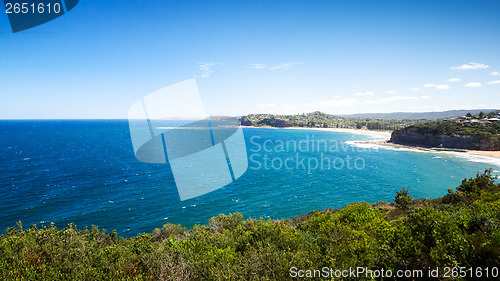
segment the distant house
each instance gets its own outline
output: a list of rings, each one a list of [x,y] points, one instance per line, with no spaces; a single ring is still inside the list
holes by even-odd
[[[500,122],[500,118],[490,118],[486,120],[490,121],[488,122]]]

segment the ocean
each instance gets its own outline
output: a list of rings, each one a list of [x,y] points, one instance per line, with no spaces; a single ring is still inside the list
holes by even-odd
[[[26,226],[54,223],[61,228],[73,222],[80,228],[94,225],[109,231],[116,229],[121,236],[132,236],[158,228],[167,223],[180,224],[189,228],[196,224],[208,224],[209,217],[241,211],[244,217],[280,219],[288,218],[327,208],[339,208],[353,202],[393,201],[397,190],[407,186],[414,198],[435,198],[445,195],[448,189],[456,187],[466,177],[472,177],[490,166],[498,174],[500,168],[498,160],[463,153],[423,151],[356,143],[360,141],[380,139],[380,135],[371,135],[317,130],[248,128],[243,128],[248,156],[248,170],[231,184],[207,194],[181,202],[168,164],[150,164],[139,162],[135,157],[131,142],[127,120],[0,120],[0,234],[20,221]]]

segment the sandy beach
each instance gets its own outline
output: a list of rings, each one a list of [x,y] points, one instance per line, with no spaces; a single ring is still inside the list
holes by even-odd
[[[391,143],[386,140],[372,140],[374,141],[369,141],[359,142],[362,143],[369,143],[384,146],[396,147],[426,151],[432,151],[432,148],[414,146],[395,144],[396,143]],[[491,157],[500,159],[500,151],[488,151],[472,150],[468,150],[465,152],[441,151],[439,152],[450,153],[464,153],[472,155],[481,156]]]
[[[374,135],[386,137],[386,140],[381,140],[361,141],[358,143],[366,143],[379,145],[384,146],[398,147],[403,148],[420,150],[425,151],[431,151],[431,148],[421,147],[416,146],[402,145],[388,142],[391,136],[391,132],[389,131],[359,130],[361,129],[335,128],[312,128],[290,127],[283,128],[269,127],[242,126],[245,128],[256,128],[279,129],[289,129],[310,130],[314,130],[338,132],[342,132],[367,135]],[[471,150],[466,151],[468,152],[463,152],[471,155],[491,157],[500,159],[500,151],[487,151]],[[456,152],[450,152],[453,153],[458,153]]]
[[[500,158],[500,151],[485,151],[473,150],[469,150],[468,153],[473,154],[484,156],[499,158]]]
[[[257,128],[262,129],[260,128],[277,129],[288,129],[309,130],[329,131],[336,132],[342,132],[359,134],[368,135],[375,135],[387,137],[387,139],[389,139],[391,135],[391,131],[386,131],[364,130],[357,129],[339,128],[311,128],[305,127],[307,128],[299,127],[287,127],[283,128],[269,127],[265,127],[245,126],[241,126],[244,128]]]

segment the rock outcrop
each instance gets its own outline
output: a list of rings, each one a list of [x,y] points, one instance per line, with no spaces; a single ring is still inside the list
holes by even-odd
[[[442,134],[422,133],[417,130],[417,128],[412,127],[408,127],[400,130],[396,130],[392,133],[390,141],[397,144],[417,146],[428,147],[438,147],[460,149],[487,150],[499,150],[488,138],[482,138],[472,135],[464,135],[456,134],[446,135]]]

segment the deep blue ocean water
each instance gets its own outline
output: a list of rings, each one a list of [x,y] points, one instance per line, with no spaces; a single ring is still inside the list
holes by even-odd
[[[370,140],[378,137],[351,133],[298,129],[267,129],[245,128],[244,132],[249,159],[249,168],[244,175],[231,184],[208,194],[181,202],[168,164],[148,164],[137,161],[133,152],[127,120],[0,120],[0,233],[20,220],[25,225],[55,222],[58,227],[64,227],[69,223],[74,223],[80,228],[93,225],[110,230],[116,229],[120,235],[129,236],[150,231],[167,223],[181,224],[189,228],[195,224],[207,224],[209,218],[222,213],[242,212],[244,217],[287,218],[326,208],[339,208],[351,202],[393,201],[397,190],[407,186],[414,198],[435,198],[446,194],[448,189],[459,185],[462,179],[490,167],[498,173],[498,163],[491,159],[468,156],[463,153],[427,152],[356,144],[354,141]]]

